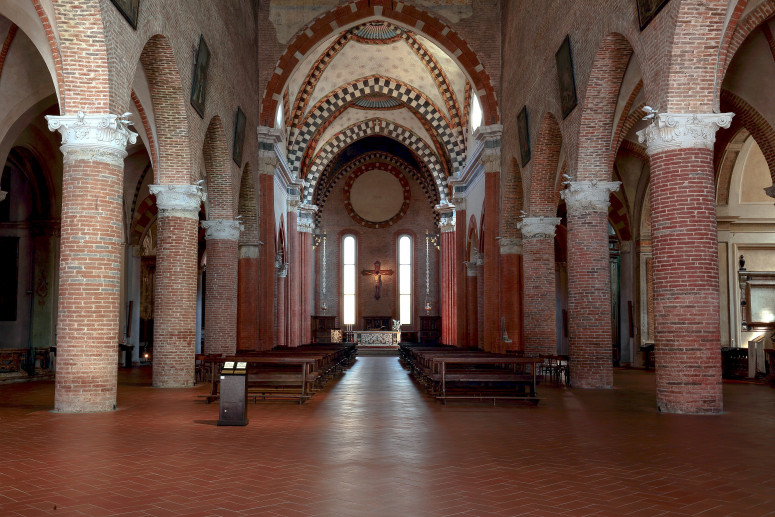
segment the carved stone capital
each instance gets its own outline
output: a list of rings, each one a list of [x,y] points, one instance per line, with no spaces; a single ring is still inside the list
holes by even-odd
[[[514,238],[502,238],[499,240],[500,252],[501,255],[507,255],[522,254],[522,239]]]
[[[466,272],[466,276],[473,277],[477,276],[477,265],[476,261],[472,255],[473,260],[469,261],[464,261],[463,263],[465,267]]]
[[[150,193],[156,196],[156,202],[160,216],[167,216],[182,217],[197,220],[201,202],[206,199],[206,194],[199,185],[191,185],[183,184],[181,185],[149,185],[149,189]]]
[[[219,219],[201,221],[201,225],[206,231],[205,236],[206,240],[228,240],[237,241],[244,226],[238,220]]]
[[[775,184],[770,186],[763,189],[765,191],[766,195],[770,197],[775,198]],[[0,200],[2,200],[1,196]],[[1,193],[0,196],[2,195]]]
[[[80,111],[75,115],[49,115],[45,116],[50,131],[58,131],[62,136],[61,150],[64,157],[64,163],[69,163],[76,160],[96,160],[118,166],[123,166],[123,161],[127,154],[126,149],[127,143],[134,144],[138,135],[127,128],[131,123],[127,118],[130,114],[119,115],[107,114],[88,115]]]
[[[439,229],[440,233],[454,232],[456,228],[456,219],[453,217],[448,217],[440,220],[439,225]]]
[[[639,142],[646,144],[646,152],[650,155],[668,150],[679,149],[702,148],[712,150],[715,142],[715,134],[719,128],[728,128],[735,113],[684,114],[656,113],[653,118],[653,122],[645,128],[637,132]]]
[[[570,181],[566,190],[561,191],[561,197],[565,200],[567,207],[569,213],[585,213],[595,211],[608,211],[610,193],[618,190],[621,182],[604,182],[603,181]]]
[[[8,193],[9,192],[4,191],[0,191],[0,202],[4,201],[5,200]]]
[[[546,239],[544,238],[554,239],[556,226],[560,223],[561,219],[557,217],[547,217],[541,216],[539,217],[525,217],[516,225],[522,232],[523,239]]]

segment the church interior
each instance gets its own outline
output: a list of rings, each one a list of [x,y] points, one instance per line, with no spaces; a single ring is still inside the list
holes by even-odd
[[[0,0],[0,441],[5,452],[0,476],[1,515],[775,515],[775,100],[775,0]],[[237,421],[227,400],[237,379],[244,390]]]

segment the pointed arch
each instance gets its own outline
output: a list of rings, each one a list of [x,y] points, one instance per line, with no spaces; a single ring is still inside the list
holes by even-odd
[[[287,49],[278,61],[274,74],[267,85],[261,104],[260,124],[273,127],[278,102],[282,97],[282,93],[295,69],[307,53],[334,33],[357,25],[371,19],[382,19],[400,26],[418,28],[418,33],[432,40],[453,59],[470,78],[481,101],[484,114],[484,125],[498,124],[500,120],[495,90],[487,73],[476,55],[464,40],[453,30],[431,14],[412,5],[401,2],[351,2],[334,8],[323,14],[298,31],[296,36],[289,42]]]
[[[556,210],[555,186],[557,173],[562,145],[562,135],[556,119],[553,114],[547,112],[541,122],[536,141],[536,150],[533,159],[533,166],[530,186],[529,201],[529,213],[533,216],[543,216],[554,217]]]
[[[615,153],[611,152],[614,117],[624,75],[633,52],[632,47],[624,36],[618,33],[611,33],[603,39],[596,53],[587,85],[579,131],[583,138],[579,138],[577,167],[575,179],[582,181],[610,181]]]
[[[180,76],[171,45],[165,36],[158,34],[149,38],[140,56],[140,61],[146,75],[152,100],[158,152],[158,158],[154,166],[156,184],[187,184],[192,182],[188,121]]]
[[[339,132],[322,147],[315,157],[307,173],[306,180],[308,184],[304,191],[304,203],[311,203],[317,183],[326,166],[336,154],[350,144],[367,136],[374,135],[381,135],[389,137],[403,144],[408,148],[414,151],[430,170],[432,174],[439,193],[439,199],[442,203],[446,198],[446,190],[445,186],[446,176],[440,160],[430,148],[423,139],[407,128],[398,124],[381,119],[371,119],[354,124]]]
[[[209,207],[208,214],[208,219],[233,219],[235,215],[234,210],[234,202],[230,162],[225,132],[220,117],[216,115],[211,119],[205,136],[203,148],[203,156],[206,172]]]

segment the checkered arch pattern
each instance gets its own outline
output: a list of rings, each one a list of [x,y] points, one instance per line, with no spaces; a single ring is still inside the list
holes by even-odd
[[[289,148],[289,165],[293,171],[299,171],[303,157],[311,141],[320,128],[343,107],[353,103],[365,95],[378,93],[395,98],[408,106],[430,124],[433,129],[439,136],[449,154],[450,161],[454,171],[461,170],[465,163],[465,148],[455,135],[443,113],[425,95],[402,82],[383,76],[371,76],[345,85],[323,99],[314,106],[302,124],[296,139]]]
[[[316,155],[305,177],[308,184],[304,192],[304,202],[311,204],[317,183],[327,166],[340,151],[352,143],[371,135],[382,135],[393,139],[403,144],[415,153],[418,158],[430,171],[439,194],[440,203],[446,200],[446,180],[444,176],[442,164],[438,157],[423,139],[407,128],[398,124],[382,119],[370,119],[353,125],[339,132],[326,143]]]
[[[325,207],[328,198],[336,185],[341,178],[349,175],[352,171],[365,164],[370,163],[380,162],[389,164],[406,175],[412,177],[418,184],[432,208],[439,204],[439,196],[437,188],[427,167],[423,162],[419,161],[420,171],[403,160],[391,154],[381,151],[373,151],[360,156],[334,171],[331,163],[321,175],[314,192],[314,204],[321,208],[316,214],[316,223],[320,225],[320,216]]]

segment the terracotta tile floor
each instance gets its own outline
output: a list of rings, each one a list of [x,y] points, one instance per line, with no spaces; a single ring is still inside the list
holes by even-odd
[[[53,414],[53,383],[0,384],[0,515],[165,515],[370,516],[643,515],[775,515],[775,389],[764,385],[734,384],[724,385],[726,414],[715,416],[660,415],[655,409],[654,373],[632,370],[615,372],[615,390],[585,391],[542,385],[538,408],[509,403],[497,405],[457,403],[444,406],[428,398],[393,357],[360,357],[349,371],[304,405],[282,401],[249,405],[250,424],[245,427],[216,427],[218,407],[198,400],[206,386],[182,390],[151,389],[149,368],[121,369],[117,411],[105,414]]]

